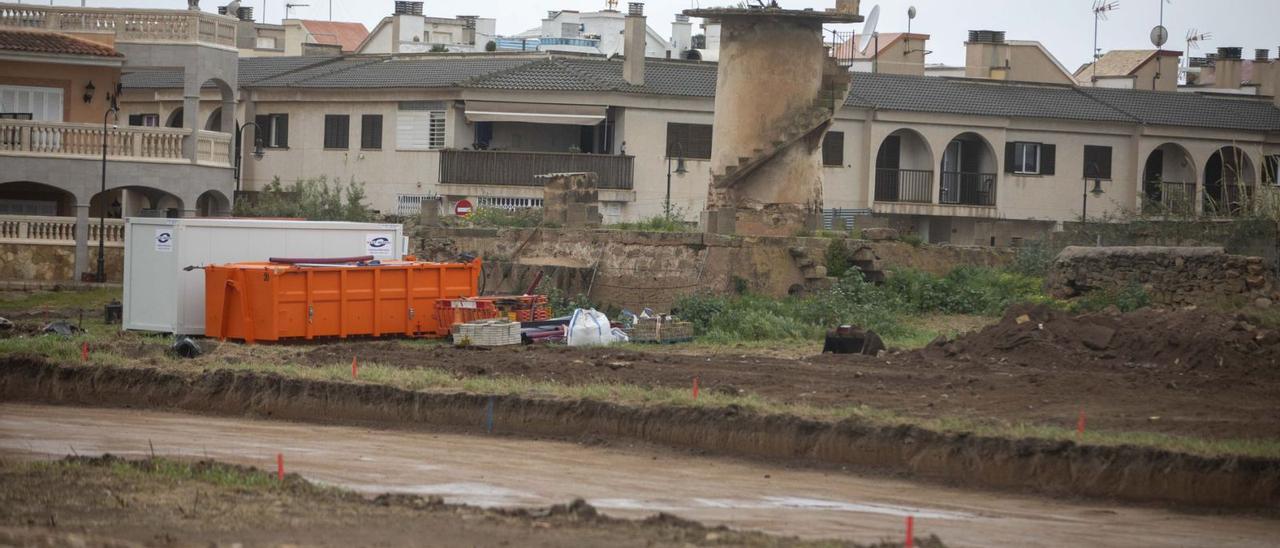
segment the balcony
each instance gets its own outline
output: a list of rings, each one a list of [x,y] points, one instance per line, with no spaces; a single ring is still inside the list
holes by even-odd
[[[237,19],[191,10],[122,9],[42,6],[10,4],[0,4],[0,27],[13,27],[39,29],[60,32],[101,32],[114,33],[116,43],[163,44],[195,44],[219,47],[234,50],[236,46]]]
[[[996,203],[996,174],[990,173],[956,172],[943,171],[941,181],[940,203],[950,205],[960,205],[994,207]]]
[[[538,41],[538,47],[553,46],[565,46],[589,48],[598,48],[600,42],[598,39],[576,38],[542,37]]]
[[[932,171],[928,170],[896,169],[881,168],[876,170],[875,191],[875,201],[882,202],[931,203],[932,199]]]
[[[1195,214],[1195,207],[1197,196],[1197,184],[1193,182],[1155,181],[1148,181],[1144,186],[1143,213],[1151,215],[1191,216]]]
[[[231,134],[178,128],[122,127],[108,127],[106,136],[107,158],[112,160],[151,163],[193,163],[183,155],[184,139],[192,138],[196,139],[197,164],[215,167],[231,167],[232,153]],[[103,153],[103,126],[95,124],[32,121],[0,119],[0,156],[27,156],[34,157],[100,159]]]
[[[631,190],[633,186],[633,169],[634,157],[619,155],[535,152],[460,150],[442,150],[440,164],[440,183],[466,185],[499,185],[529,187],[540,187],[543,183],[535,176],[554,173],[579,172],[593,172],[597,174],[599,190]]]

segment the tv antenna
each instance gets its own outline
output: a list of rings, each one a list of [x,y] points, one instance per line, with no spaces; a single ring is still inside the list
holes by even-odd
[[[1095,22],[1094,27],[1093,57],[1091,82],[1096,84],[1097,78],[1097,64],[1098,60],[1101,56],[1098,47],[1099,20],[1107,20],[1109,12],[1119,9],[1119,0],[1095,0],[1092,10],[1094,15]]]
[[[618,5],[618,0],[606,0],[606,11],[616,11],[617,3]]]
[[[873,58],[873,72],[878,72],[878,35],[875,30],[877,25],[880,11],[880,5],[875,5],[865,20],[862,34],[859,38],[857,45],[858,51],[865,55],[866,50],[868,46],[874,38],[876,45],[876,54]]]
[[[285,17],[286,19],[290,18],[290,10],[297,7],[309,7],[309,4],[305,4],[285,3]]]

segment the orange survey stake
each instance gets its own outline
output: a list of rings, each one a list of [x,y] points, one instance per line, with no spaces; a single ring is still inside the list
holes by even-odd
[[[474,297],[478,294],[481,260],[468,263],[440,263],[396,260],[373,264],[237,263],[205,267],[205,336],[249,342],[358,336],[437,336],[448,332],[448,326],[440,326],[436,312],[438,300]]]

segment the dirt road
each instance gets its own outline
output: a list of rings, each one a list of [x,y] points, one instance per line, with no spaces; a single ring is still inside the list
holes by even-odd
[[[495,506],[548,505],[581,496],[610,516],[641,517],[661,510],[708,523],[812,538],[835,537],[867,542],[900,536],[904,515],[915,515],[917,533],[939,535],[951,546],[1270,546],[1280,534],[1280,521],[1263,517],[1191,515],[1095,502],[1075,503],[1014,495],[970,492],[887,479],[701,457],[644,447],[586,447],[567,443],[388,431],[125,410],[0,404],[0,452],[18,455],[61,456],[69,453],[143,455],[154,449],[157,455],[202,457],[274,469],[276,452],[284,453],[287,469],[313,480],[371,493],[396,492],[445,495],[446,501]]]

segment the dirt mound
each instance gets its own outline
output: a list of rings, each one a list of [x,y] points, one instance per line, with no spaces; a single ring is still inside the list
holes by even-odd
[[[1140,367],[1199,369],[1216,369],[1222,372],[1238,371],[1253,374],[1280,375],[1280,332],[1255,326],[1256,321],[1244,315],[1232,315],[1195,309],[1172,310],[1148,308],[1128,313],[1113,311],[1076,315],[1044,305],[1025,305],[1012,307],[998,324],[951,341],[938,340],[922,351],[928,356],[950,358],[968,356],[1072,367],[1085,367],[1094,362],[1120,363]]]

